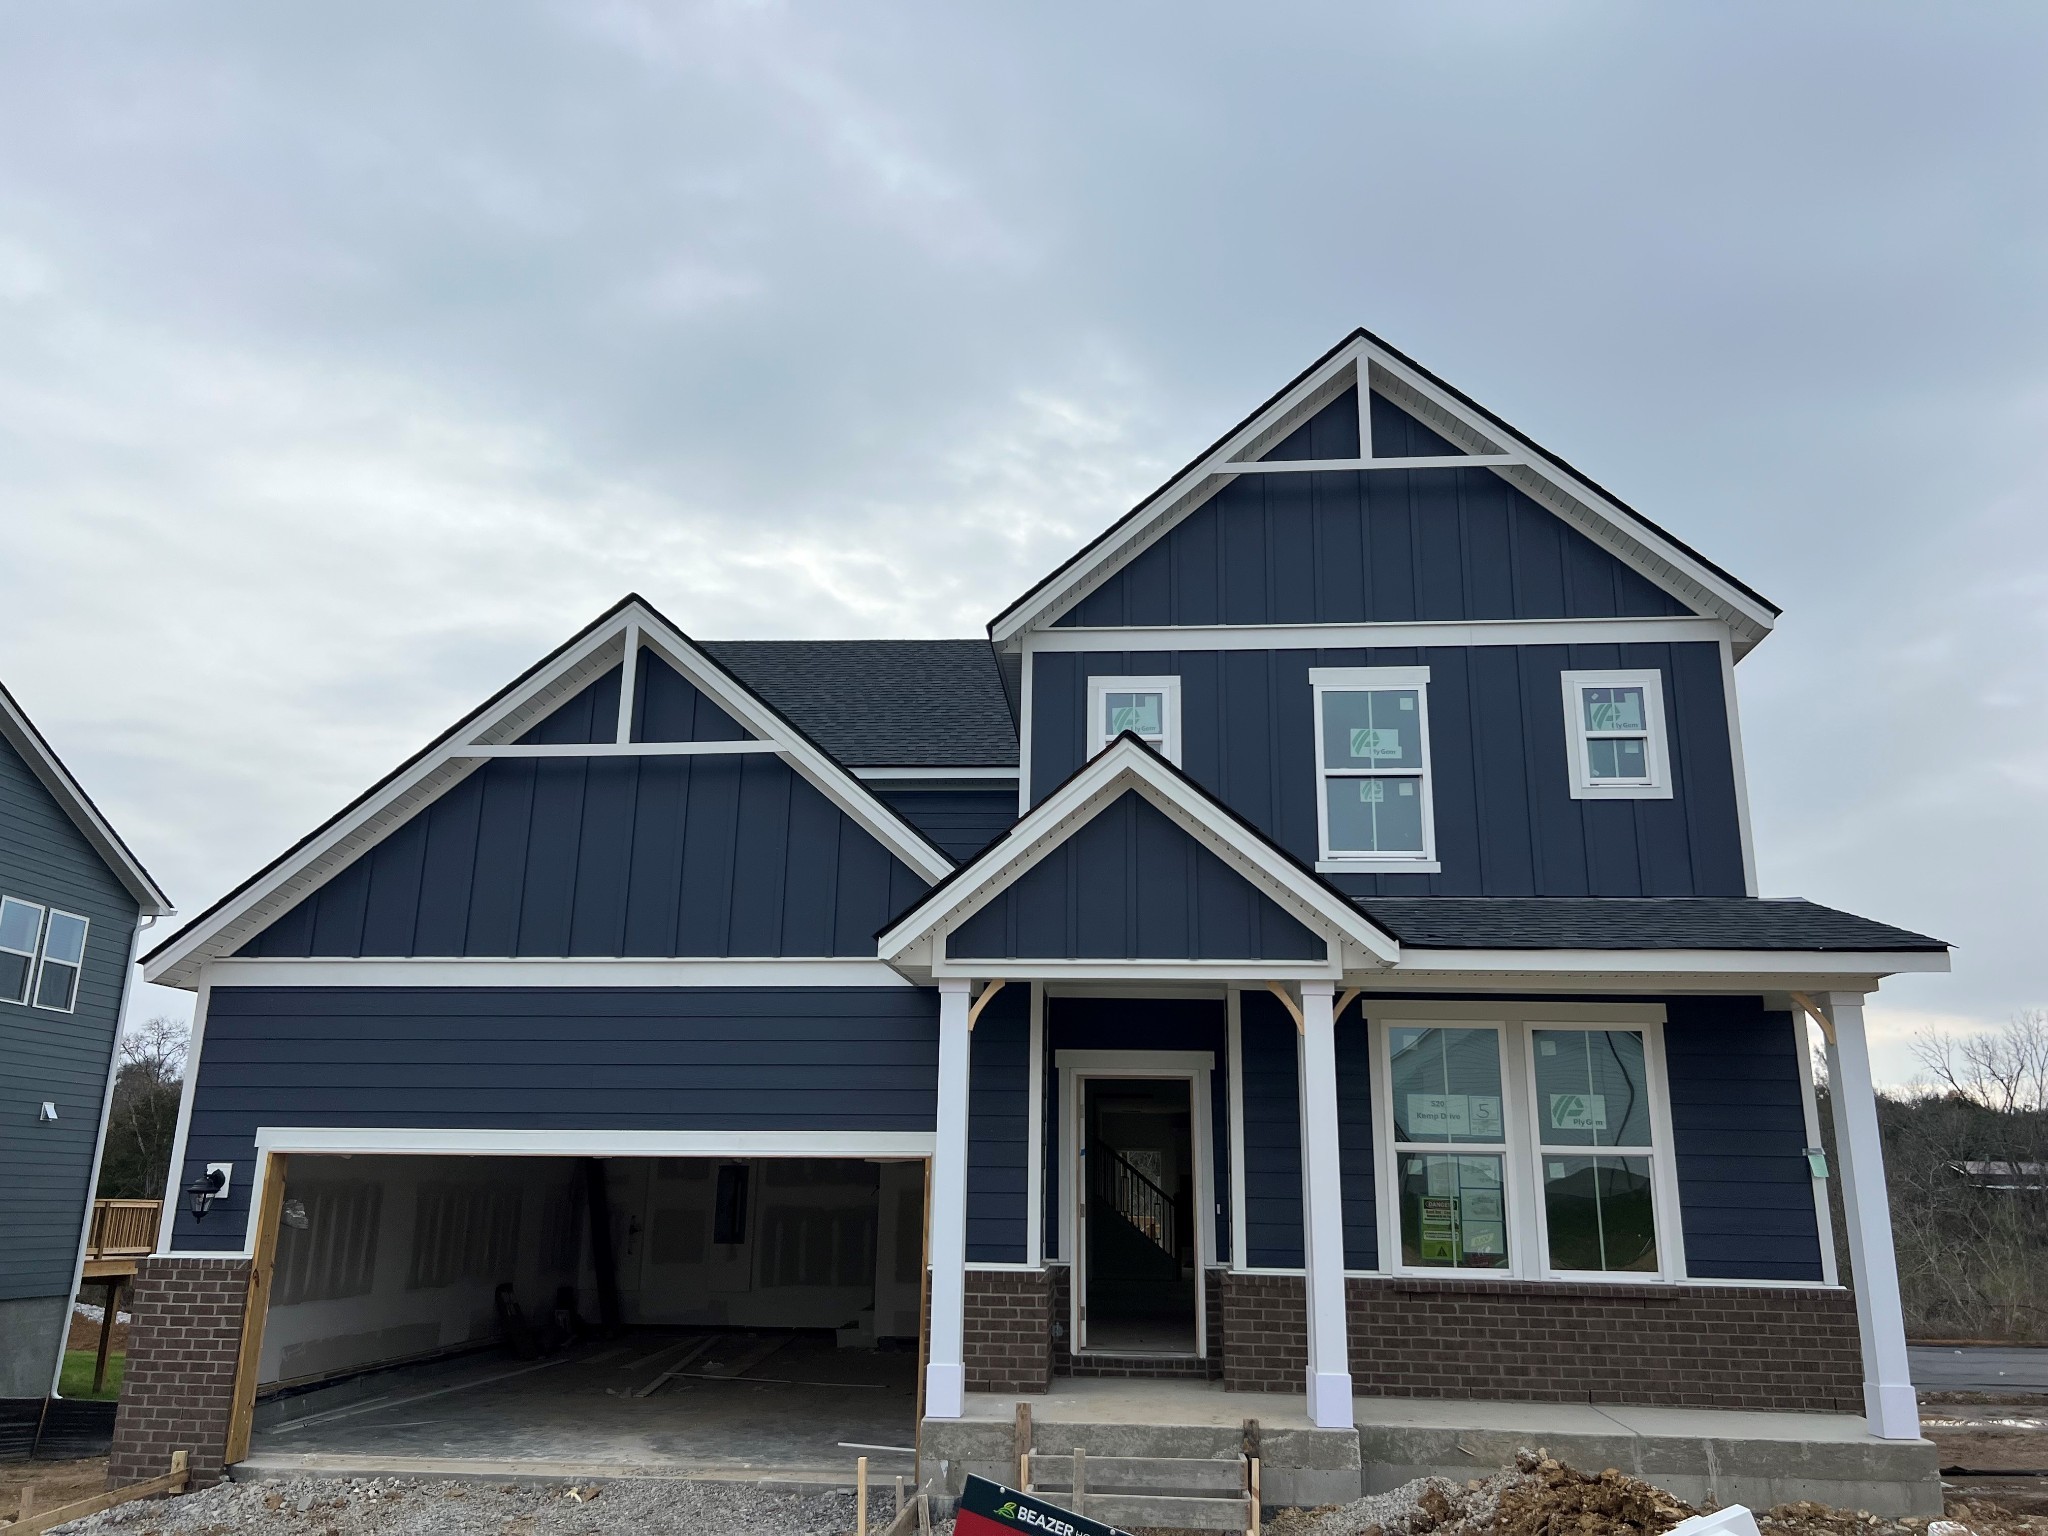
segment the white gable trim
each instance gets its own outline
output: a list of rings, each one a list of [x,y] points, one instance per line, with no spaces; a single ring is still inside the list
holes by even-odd
[[[1484,467],[1499,475],[1668,593],[1731,626],[1739,655],[1763,638],[1774,625],[1775,611],[1589,484],[1538,446],[1472,407],[1397,353],[1360,331],[1338,347],[1150,497],[1111,535],[1083,550],[989,625],[993,642],[1012,645],[1023,632],[1050,624],[1240,474],[1316,469],[1393,470],[1415,467],[1417,461],[1361,460],[1233,470],[1232,461],[1254,460],[1354,383],[1378,391],[1469,452],[1471,459],[1428,461]],[[1365,394],[1361,394],[1362,427],[1370,421]],[[1369,433],[1361,435],[1365,453],[1370,454]]]
[[[630,598],[462,721],[348,807],[145,958],[145,977],[161,985],[195,987],[203,964],[230,956],[247,940],[378,843],[487,760],[477,750],[507,747],[555,708],[645,644],[928,882],[943,878],[954,866],[845,769],[734,680],[644,600]],[[619,742],[599,745],[592,755],[618,755]],[[628,710],[620,711],[621,731],[630,719]]]
[[[1189,975],[1276,973],[1323,976],[1393,965],[1400,957],[1400,946],[1354,907],[1228,813],[1134,737],[1119,737],[1023,818],[1000,840],[881,935],[877,947],[881,959],[919,976],[1005,974],[1118,976],[1171,968]],[[1327,939],[1327,962],[1250,962],[946,961],[944,939],[1125,792],[1136,792],[1297,920]]]
[[[136,901],[143,916],[165,916],[173,912],[169,898],[146,871],[4,686],[0,686],[0,738],[11,746],[112,873]]]

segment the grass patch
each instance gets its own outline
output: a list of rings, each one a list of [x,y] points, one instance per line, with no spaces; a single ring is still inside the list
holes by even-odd
[[[125,1354],[109,1353],[102,1391],[96,1394],[91,1390],[96,1350],[66,1350],[58,1389],[63,1397],[86,1399],[113,1399],[118,1397],[125,1372]]]

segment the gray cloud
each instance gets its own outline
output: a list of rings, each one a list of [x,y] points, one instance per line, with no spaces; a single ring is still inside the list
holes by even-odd
[[[2042,696],[2048,216],[2042,210],[2048,17],[2032,6],[1486,4],[1235,8],[606,4],[13,8],[0,24],[0,669],[189,911],[203,905],[629,587],[704,635],[966,633],[1356,322],[1384,333],[1783,603],[1786,624],[1740,671],[1764,883],[1932,930],[1959,943],[1957,975],[1888,986],[1879,1018],[1892,1042],[1924,1017],[1964,1027],[2048,998],[2032,935],[2048,838],[2048,716]]]

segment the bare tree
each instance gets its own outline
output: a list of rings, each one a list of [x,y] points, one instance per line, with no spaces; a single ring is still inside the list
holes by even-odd
[[[1915,1056],[1940,1091],[1957,1096],[2001,1115],[2048,1108],[2048,1008],[2036,1007],[2016,1013],[2006,1027],[1957,1037],[1923,1028],[1912,1043]]]
[[[154,1017],[123,1035],[102,1161],[99,1194],[101,1198],[153,1198],[163,1195],[182,1090],[182,1079],[189,1042],[189,1027],[173,1018]]]

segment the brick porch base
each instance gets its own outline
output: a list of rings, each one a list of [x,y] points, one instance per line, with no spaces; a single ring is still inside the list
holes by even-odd
[[[209,1486],[221,1478],[250,1264],[243,1259],[149,1257],[140,1263],[132,1289],[129,1348],[108,1470],[108,1485],[116,1487],[158,1476],[168,1469],[172,1451],[188,1450],[193,1487]]]

